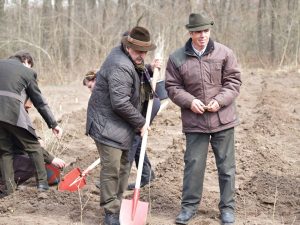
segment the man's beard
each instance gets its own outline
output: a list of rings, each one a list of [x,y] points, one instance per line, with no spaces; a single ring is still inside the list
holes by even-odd
[[[144,71],[145,69],[144,61],[143,58],[139,57],[135,60],[137,61],[138,60],[142,63],[137,64],[134,60],[134,65],[137,70],[140,71]]]

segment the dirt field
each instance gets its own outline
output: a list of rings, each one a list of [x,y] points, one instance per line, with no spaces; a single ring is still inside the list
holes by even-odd
[[[241,124],[236,129],[236,154],[237,170],[236,189],[237,216],[236,225],[284,225],[300,225],[300,75],[300,71],[244,71],[242,76],[243,84],[237,103]],[[180,208],[183,168],[183,156],[185,148],[185,137],[181,132],[180,109],[171,102],[155,119],[148,141],[148,153],[157,177],[151,185],[141,189],[141,199],[151,203],[148,218],[148,224],[155,225],[165,225],[174,224],[174,220]],[[64,225],[71,224],[102,224],[102,218],[103,212],[99,205],[99,191],[94,185],[99,179],[99,167],[91,172],[86,187],[79,193],[58,192],[55,186],[48,193],[37,193],[33,179],[13,195],[0,199],[0,225],[43,224],[51,225],[58,224]],[[62,141],[52,144],[52,151],[71,164],[63,171],[64,175],[74,167],[83,169],[97,159],[98,155],[96,148],[92,140],[84,135],[86,108],[89,95],[88,90],[81,86],[81,80],[66,87],[42,87],[43,92],[65,129],[65,133]],[[218,208],[219,194],[216,169],[213,154],[209,153],[204,188],[204,195],[196,217],[191,221],[190,225],[215,225],[220,224]],[[35,123],[46,143],[49,143],[50,131],[41,133],[46,128],[34,111],[32,115]],[[134,180],[136,170],[133,168],[130,180]],[[131,198],[132,192],[128,191],[126,197]]]

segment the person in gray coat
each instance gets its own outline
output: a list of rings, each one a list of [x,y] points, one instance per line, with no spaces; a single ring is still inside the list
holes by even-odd
[[[38,138],[32,125],[28,114],[25,109],[24,104],[29,97],[34,105],[49,127],[58,138],[61,138],[62,130],[58,125],[47,103],[42,95],[37,83],[37,75],[35,71],[30,68],[33,66],[33,60],[30,54],[26,52],[19,52],[8,59],[0,60],[0,147],[1,172],[5,185],[5,191],[7,195],[11,193],[17,188],[14,179],[13,158],[16,144],[17,145],[26,152],[32,160],[36,169],[37,183],[37,187],[39,191],[44,191],[49,189],[43,155],[42,148],[38,140]]]
[[[235,161],[234,138],[234,127],[239,123],[236,112],[235,104],[235,100],[239,93],[241,82],[241,75],[236,58],[231,50],[227,47],[210,39],[210,30],[214,22],[199,14],[192,13],[189,17],[189,22],[186,26],[190,34],[190,38],[183,47],[171,54],[168,61],[166,71],[166,89],[171,100],[181,108],[181,115],[183,130],[186,136],[186,150],[184,156],[184,160],[185,166],[184,170],[183,189],[181,205],[181,210],[176,219],[176,223],[181,224],[187,224],[196,212],[201,200],[206,162],[209,142],[215,156],[219,179],[220,195],[219,209],[221,213],[221,217],[222,223],[234,223],[234,217],[235,203],[234,199],[235,187]]]
[[[142,136],[148,128],[144,117],[141,112],[142,110],[142,103],[148,97],[147,90],[151,90],[150,84],[145,76],[145,71],[144,60],[148,51],[154,50],[157,47],[151,42],[149,31],[142,27],[134,27],[128,36],[122,38],[122,44],[112,49],[97,73],[95,85],[88,104],[87,115],[86,133],[94,139],[101,158],[100,186],[100,206],[104,207],[105,215],[104,223],[107,225],[119,225],[119,215],[122,196],[127,187],[131,164],[128,159],[128,153],[131,148],[135,134],[138,133]]]

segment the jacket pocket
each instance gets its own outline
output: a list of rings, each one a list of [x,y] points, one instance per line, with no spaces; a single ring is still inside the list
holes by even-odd
[[[101,131],[101,135],[107,139],[108,139],[120,144],[123,144],[128,142],[128,138],[133,131],[131,132],[130,130],[131,128],[123,124],[119,123],[116,121],[110,120],[112,121],[107,121],[102,132]]]
[[[210,65],[210,82],[214,84],[221,84],[222,80],[222,62],[211,62]]]
[[[220,109],[218,112],[219,119],[221,124],[227,124],[236,120],[237,118],[236,111],[234,103],[226,107]]]

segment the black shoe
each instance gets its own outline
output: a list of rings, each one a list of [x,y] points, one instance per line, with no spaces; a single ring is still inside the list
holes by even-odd
[[[105,225],[120,225],[119,218],[119,214],[105,213],[105,217],[104,222]]]
[[[43,192],[44,192],[49,190],[49,185],[47,184],[38,184],[37,189],[38,191]]]
[[[176,218],[175,222],[177,223],[175,224],[188,224],[188,221],[196,214],[195,212],[190,210],[182,209],[179,214]]]
[[[229,212],[222,212],[221,215],[221,220],[223,224],[233,224],[235,221],[235,217],[233,213]]]
[[[135,183],[130,183],[129,185],[128,183],[128,188],[126,189],[130,190],[134,190],[135,188]]]
[[[4,192],[0,192],[0,199],[6,197],[10,195]]]
[[[129,184],[127,189],[130,190],[134,190],[135,188],[135,183],[130,183],[132,184]],[[144,182],[146,181],[141,181],[140,186],[141,188],[149,184],[150,182],[151,181],[147,182],[148,181]]]

